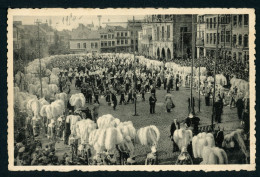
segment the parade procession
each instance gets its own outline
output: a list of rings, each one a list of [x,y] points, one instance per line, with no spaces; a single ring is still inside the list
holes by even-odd
[[[168,36],[167,25],[165,34],[161,34],[159,27],[154,27],[155,31],[152,35],[154,42],[153,56],[138,49],[128,50],[121,47],[122,51],[107,51],[89,52],[88,49],[79,50],[82,46],[88,48],[88,43],[78,44],[77,52],[71,47],[77,39],[70,39],[70,50],[65,54],[51,54],[44,56],[40,54],[32,59],[28,59],[15,67],[13,73],[13,96],[14,166],[84,165],[89,166],[112,165],[206,165],[249,164],[250,160],[250,116],[249,59],[238,61],[221,54],[224,50],[220,43],[217,54],[211,55],[201,54],[200,47],[196,40],[195,32],[185,36],[177,47],[181,50],[175,54],[169,50],[159,48],[158,40],[154,39],[154,34]],[[145,35],[144,30],[149,24],[156,25],[161,21],[143,20],[141,27],[142,35]],[[198,29],[200,16],[190,15],[194,20],[191,25],[193,30]],[[112,34],[111,30],[101,27],[99,20],[99,29],[102,41],[104,33]],[[118,32],[121,38],[121,34],[131,34],[118,27],[114,27],[115,35],[119,29],[124,32]],[[142,44],[137,34],[138,41],[133,38],[133,45]],[[73,23],[74,17],[67,16],[67,20],[63,17],[63,24],[71,18]],[[133,18],[129,26],[137,24],[138,20]],[[87,35],[94,38],[94,31],[90,30]],[[41,36],[41,27],[37,22],[38,28],[38,36]],[[190,48],[184,41],[190,39]],[[223,38],[217,35],[216,43]],[[96,45],[94,41],[90,48],[95,49]],[[184,28],[180,35],[187,33]],[[108,41],[104,46],[110,46]],[[39,45],[38,50],[45,45]],[[133,30],[134,35],[139,33]],[[174,35],[169,31],[169,36]],[[112,24],[106,24],[107,28]],[[103,46],[102,42],[97,45]]]

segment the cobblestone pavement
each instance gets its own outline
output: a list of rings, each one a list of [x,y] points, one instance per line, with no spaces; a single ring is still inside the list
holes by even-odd
[[[156,113],[151,115],[149,112],[149,103],[148,101],[150,94],[148,93],[145,95],[146,101],[141,101],[141,97],[142,96],[138,95],[137,107],[137,112],[139,116],[133,116],[134,112],[134,104],[131,103],[126,105],[118,105],[115,112],[111,106],[108,106],[103,97],[99,98],[100,102],[99,116],[106,114],[111,114],[122,121],[132,121],[136,130],[144,126],[152,125],[156,125],[160,131],[161,134],[158,146],[158,158],[160,164],[175,164],[177,158],[180,153],[172,153],[172,143],[169,138],[170,132],[170,126],[174,118],[176,118],[180,121],[185,119],[188,115],[188,99],[190,96],[190,92],[188,88],[180,88],[180,91],[172,91],[173,101],[176,107],[174,109],[171,113],[167,113],[164,102],[166,91],[162,89],[157,91],[156,95],[158,101],[155,110]],[[236,108],[232,108],[225,106],[223,111],[222,122],[219,126],[225,130],[225,134],[240,127],[240,124],[237,117]],[[198,116],[201,120],[201,125],[210,125],[211,120],[212,106],[205,106],[204,96],[201,96],[201,110],[202,111],[198,112],[198,94],[194,89],[195,105],[195,110]],[[135,149],[136,160],[138,164],[143,164],[146,157],[146,154],[150,152],[150,148],[145,146],[137,145],[136,144]],[[56,144],[57,154],[60,158],[65,152],[69,153],[69,146],[64,145],[62,141]],[[230,163],[239,163],[236,156],[234,156],[234,152],[228,152],[229,160]],[[80,90],[76,90],[73,82],[72,87],[71,94],[78,93]],[[92,108],[92,104],[87,104],[88,108]],[[42,142],[48,142],[44,137]],[[118,103],[120,98],[118,95]]]

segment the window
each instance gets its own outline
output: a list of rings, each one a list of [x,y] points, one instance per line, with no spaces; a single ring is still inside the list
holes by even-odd
[[[135,41],[131,40],[131,44],[135,43],[133,42]]]
[[[235,35],[233,35],[233,47],[236,47],[237,40],[237,36]]]
[[[216,28],[216,17],[214,17],[214,28]]]
[[[242,26],[242,15],[239,15],[238,18],[238,25],[241,26]]]
[[[95,46],[95,48],[98,48],[98,43],[96,41]]]
[[[125,36],[127,36],[127,32],[125,32]]]
[[[162,26],[162,39],[164,39],[164,26]]]
[[[229,24],[231,19],[230,20],[230,15],[228,15],[227,14],[226,19],[227,24]]]
[[[207,17],[206,21],[207,25],[207,28],[209,28],[209,19]]]
[[[104,46],[107,47],[107,42],[104,42]]]
[[[117,39],[117,45],[121,44],[120,43],[119,39],[118,41]]]
[[[111,39],[111,34],[108,34],[108,39]]]
[[[126,38],[125,43],[126,44],[128,44],[128,40]]]
[[[239,46],[242,46],[242,35],[240,33],[238,41]]]
[[[224,35],[224,31],[221,31],[221,42],[224,42],[225,40]]]
[[[101,35],[101,39],[105,38],[103,37],[105,36]]]
[[[117,34],[118,38],[120,35],[120,33],[118,31]]]
[[[114,34],[112,34],[112,39],[114,39]]]
[[[187,32],[187,27],[180,27],[180,32]]]
[[[207,38],[206,36],[207,39],[206,40],[208,45],[209,41],[209,34],[207,32]]]
[[[240,52],[238,52],[238,57],[239,61],[242,61],[242,53]]]
[[[107,39],[107,35],[104,35],[104,39]]]
[[[210,44],[212,44],[212,33],[210,33]]]
[[[112,41],[112,46],[115,46],[115,41]]]
[[[121,45],[125,44],[124,43],[124,40],[121,40]]]
[[[91,43],[91,48],[94,48],[94,43]]]
[[[214,33],[214,41],[213,39],[214,42],[212,43],[216,44],[216,33]]]
[[[104,44],[102,43],[104,42],[101,42],[101,46],[102,48]]]
[[[108,46],[111,46],[111,41],[108,41]]]
[[[157,27],[157,40],[159,40],[159,37],[160,31],[159,27]]]
[[[236,26],[237,24],[237,15],[234,15],[233,18],[233,25]]]
[[[248,47],[248,35],[244,35],[244,47]]]
[[[131,31],[131,36],[133,36],[133,31]]]
[[[217,33],[217,42],[219,45],[220,41],[220,33]]]
[[[121,31],[121,37],[125,36],[124,35],[123,31],[122,33]]]
[[[77,48],[80,48],[80,43],[77,43]]]
[[[212,29],[212,18],[210,18],[210,29]]]
[[[83,43],[83,48],[87,49],[86,48],[86,43]]]
[[[245,14],[244,17],[244,25],[247,26],[249,22],[248,20],[249,18],[248,14]]]
[[[167,25],[167,39],[171,38],[170,37],[170,25]]]
[[[229,43],[230,41],[231,36],[231,32],[230,31],[226,31],[226,42]]]

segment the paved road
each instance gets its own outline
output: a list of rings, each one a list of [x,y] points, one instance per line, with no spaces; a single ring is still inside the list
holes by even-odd
[[[158,99],[155,112],[157,113],[152,115],[149,112],[149,104],[148,100],[150,95],[148,92],[145,96],[147,101],[141,101],[141,97],[142,96],[138,95],[137,109],[138,116],[133,116],[134,112],[134,104],[122,105],[118,105],[117,109],[114,111],[112,107],[108,106],[103,97],[100,98],[100,105],[99,116],[106,114],[111,114],[122,121],[132,121],[136,129],[146,126],[151,125],[156,125],[160,131],[160,139],[158,147],[159,160],[160,164],[174,164],[179,153],[172,153],[172,143],[169,138],[170,132],[170,126],[174,118],[176,118],[180,121],[185,119],[188,115],[188,99],[190,96],[190,92],[188,88],[180,88],[180,91],[172,91],[173,99],[174,103],[176,106],[171,113],[167,113],[165,107],[165,100],[166,91],[161,89],[162,90],[157,90],[156,94]],[[222,117],[223,123],[219,124],[220,127],[224,128],[225,132],[230,132],[228,131],[234,130],[240,126],[237,116],[235,108],[224,107],[224,113]],[[197,115],[201,120],[201,125],[209,125],[211,122],[211,117],[212,107],[205,106],[204,96],[201,96],[201,112],[198,112],[198,94],[194,90],[195,103]],[[136,145],[136,159],[139,164],[143,164],[147,153],[150,152],[150,148],[145,146]],[[62,142],[56,144],[57,153],[60,158],[64,152],[69,152],[69,147],[64,145]],[[71,94],[77,93],[80,91],[74,88],[74,81],[71,87]],[[231,159],[230,162],[232,163],[236,163],[236,160]],[[92,105],[86,104],[90,108],[92,108]],[[44,142],[49,142],[45,139],[43,139]],[[118,98],[118,103],[119,101],[119,95]]]

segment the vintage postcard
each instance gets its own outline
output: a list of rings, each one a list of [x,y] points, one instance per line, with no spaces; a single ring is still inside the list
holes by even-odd
[[[8,9],[8,141],[9,171],[31,171],[35,170],[56,171],[118,171],[226,171],[255,170],[256,147],[255,126],[256,117],[255,104],[255,13],[254,9],[222,9],[216,8],[184,9],[144,9],[70,9]]]

